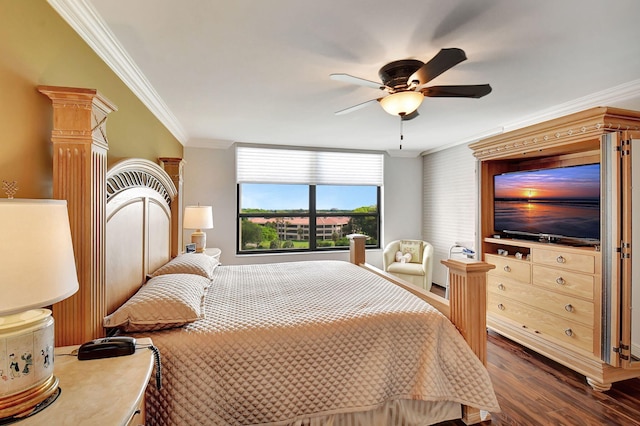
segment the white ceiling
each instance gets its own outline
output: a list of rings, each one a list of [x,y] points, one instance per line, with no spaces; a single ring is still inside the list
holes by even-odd
[[[345,73],[378,82],[378,68],[396,59],[415,58],[426,62],[442,48],[453,47],[464,49],[469,59],[437,77],[429,85],[490,83],[494,92],[481,99],[425,98],[418,118],[404,123],[403,154],[439,149],[594,106],[614,106],[640,110],[640,1],[634,0],[264,0],[48,0],[52,5],[121,77],[185,146],[225,147],[235,142],[382,150],[388,150],[397,155],[400,142],[400,118],[386,114],[377,103],[345,115],[335,116],[334,112],[382,95],[378,90],[329,80],[330,73]]]

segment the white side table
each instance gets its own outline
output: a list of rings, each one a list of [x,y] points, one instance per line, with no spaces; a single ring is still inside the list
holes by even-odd
[[[216,260],[220,261],[221,249],[217,248],[205,248],[204,252],[205,254],[215,258]]]

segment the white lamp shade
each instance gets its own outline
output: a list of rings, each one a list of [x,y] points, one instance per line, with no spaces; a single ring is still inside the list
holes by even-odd
[[[187,229],[209,229],[213,228],[213,219],[212,206],[185,206],[183,227]]]
[[[421,92],[409,91],[403,91],[391,94],[381,99],[380,103],[383,109],[388,113],[392,115],[408,115],[414,112],[421,104],[425,96]]]
[[[65,299],[75,293],[79,288],[72,242],[66,200],[0,199],[0,316],[18,313],[26,310],[48,306]]]

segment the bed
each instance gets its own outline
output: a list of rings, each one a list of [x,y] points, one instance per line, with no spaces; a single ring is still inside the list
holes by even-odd
[[[480,261],[470,265],[454,260],[445,261],[450,273],[450,298],[448,302],[366,264],[363,238],[352,238],[349,267],[338,275],[356,275],[346,282],[336,282],[331,299],[322,303],[331,307],[351,305],[351,314],[334,312],[326,321],[311,320],[313,311],[298,298],[315,292],[301,286],[316,285],[296,273],[294,283],[255,283],[249,285],[220,278],[236,267],[217,266],[211,279],[191,274],[170,273],[147,281],[147,277],[176,257],[181,249],[182,158],[160,157],[157,164],[147,160],[125,159],[107,169],[106,116],[117,108],[95,89],[43,86],[37,89],[52,100],[53,198],[67,200],[80,288],[75,295],[54,305],[56,346],[75,345],[105,335],[104,320],[147,291],[191,288],[182,299],[195,309],[181,311],[191,317],[162,331],[148,325],[134,334],[150,336],[163,353],[164,387],[158,392],[150,382],[148,389],[148,424],[327,424],[400,425],[427,424],[454,416],[469,424],[485,421],[487,412],[499,409],[484,367],[486,356],[486,271],[492,266]],[[261,367],[267,358],[243,358],[259,348],[242,346],[261,339],[226,338],[228,330],[216,329],[205,331],[224,309],[237,308],[239,316],[224,326],[253,336],[272,334],[243,320],[241,307],[255,303],[254,316],[265,322],[267,305],[279,306],[274,324],[290,337],[259,350],[282,350],[272,357],[284,357],[279,367],[284,381]],[[245,373],[225,363],[235,349],[239,361],[251,364],[256,374],[249,379],[240,377],[227,383],[211,375],[229,371]],[[251,292],[275,288],[292,296],[292,300],[265,303],[263,296]],[[209,414],[226,410],[225,406],[248,413],[245,420],[234,420],[227,414]],[[333,333],[345,328],[359,334],[337,340]],[[315,344],[297,354],[283,349],[300,341],[299,347]],[[225,288],[240,299],[230,301],[219,299]],[[249,270],[248,276],[281,277],[281,272],[267,274]],[[409,318],[410,326],[396,323],[396,315]],[[303,320],[301,325],[288,327],[290,316]],[[422,336],[396,340],[412,330]],[[423,339],[434,325],[436,340]],[[393,314],[385,312],[389,301],[396,301]],[[320,372],[321,359],[335,362]],[[379,299],[361,299],[375,289]],[[392,322],[383,326],[374,312]],[[194,339],[207,334],[207,345]],[[326,270],[348,265],[326,264]],[[390,365],[406,359],[402,368]],[[319,329],[307,333],[314,321]],[[328,336],[329,344],[315,336]],[[149,285],[162,280],[167,286]],[[150,312],[167,312],[152,306]],[[341,297],[347,289],[353,297]],[[429,364],[428,357],[436,358],[435,364]],[[478,383],[464,383],[472,377]],[[210,387],[199,388],[199,381]]]
[[[451,322],[444,315],[411,292],[353,263],[337,261],[307,261],[254,265],[222,265],[205,254],[184,254],[169,259],[170,190],[151,188],[147,182],[160,179],[137,178],[140,160],[120,162],[108,172],[109,194],[107,201],[107,280],[109,315],[105,319],[105,326],[136,337],[151,337],[162,355],[163,387],[158,390],[153,381],[147,389],[147,422],[152,425],[250,425],[378,424],[425,425],[461,417],[461,405],[488,411],[499,410],[486,369]],[[146,172],[162,172],[145,163]],[[191,307],[182,312],[183,304]]]

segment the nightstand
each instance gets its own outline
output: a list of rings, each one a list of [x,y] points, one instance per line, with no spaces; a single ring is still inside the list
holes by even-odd
[[[141,338],[136,341],[138,347],[135,353],[127,356],[79,361],[76,356],[68,355],[79,346],[60,347],[55,349],[54,375],[58,377],[61,393],[51,405],[40,412],[18,423],[19,426],[46,425],[93,425],[97,426],[110,425],[141,425],[145,423],[144,410],[145,390],[151,376],[154,364],[153,352],[143,346],[151,345],[151,338]]]
[[[204,252],[205,254],[215,258],[215,259],[219,261],[220,260],[221,250],[222,249],[216,248],[205,248]]]

